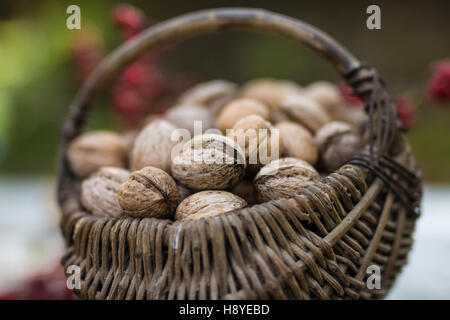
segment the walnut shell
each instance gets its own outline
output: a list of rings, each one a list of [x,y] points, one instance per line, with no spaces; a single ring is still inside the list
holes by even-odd
[[[321,127],[332,120],[330,116],[322,106],[314,100],[304,95],[296,95],[287,97],[281,104],[281,109],[293,120],[301,124],[313,133],[317,132]]]
[[[254,185],[256,200],[260,203],[278,199],[287,199],[295,195],[299,194],[300,191],[312,183],[318,181],[319,175],[317,171],[307,162],[299,159],[291,158],[280,158],[263,167],[254,179]]]
[[[214,191],[208,190],[193,194],[182,201],[177,208],[175,215],[175,220],[191,220],[216,216],[222,214],[228,214],[236,210],[243,208],[247,206],[247,202],[243,199],[229,192],[223,191]]]
[[[360,109],[353,107],[343,107],[340,115],[338,119],[339,120],[356,126],[361,125],[368,122],[368,116],[364,110],[362,108]]]
[[[131,170],[138,170],[147,166],[151,166],[159,168],[169,173],[171,168],[171,152],[173,147],[177,142],[172,140],[172,133],[177,129],[174,125],[165,120],[154,120],[143,129],[136,138],[134,144],[131,154]]]
[[[237,85],[231,82],[224,80],[213,80],[206,82],[200,83],[192,87],[186,91],[182,94],[178,101],[179,104],[197,104],[205,106],[210,108],[214,115],[222,106],[236,95],[237,89]]]
[[[81,201],[84,207],[93,214],[97,216],[116,216],[122,213],[122,209],[119,204],[118,199],[118,192],[120,185],[128,179],[130,172],[124,169],[113,167],[103,167],[82,182],[81,187]]]
[[[127,181],[120,186],[118,194],[119,203],[125,213],[133,217],[144,217],[171,218],[177,206],[179,198],[177,185],[173,179],[164,171],[155,167],[144,167],[143,169],[132,172]]]
[[[269,111],[267,107],[259,101],[251,99],[244,98],[240,99],[233,100],[223,107],[222,111],[219,114],[217,120],[218,127],[224,132],[228,129],[230,129],[234,126],[236,122],[245,117],[252,114],[261,116],[262,118],[267,119],[269,118]]]
[[[262,78],[258,79],[255,79],[248,82],[243,85],[238,96],[255,99],[267,105],[270,109],[274,110],[279,107],[282,101],[287,97],[291,95],[296,95],[301,93],[303,89],[295,83],[287,80],[282,80],[267,78]]]
[[[223,190],[230,189],[238,183],[243,178],[246,164],[244,151],[231,139],[217,134],[206,134],[197,136],[185,143],[179,151],[174,157],[172,164],[172,175],[179,183],[192,190]]]
[[[319,148],[320,159],[319,160],[321,168],[327,171],[333,171],[335,170],[344,164],[356,153],[362,149],[362,140],[360,136],[354,133],[351,126],[343,122],[334,121],[327,124],[318,131],[315,137],[316,142]]]
[[[80,178],[84,178],[101,168],[106,166],[121,167],[125,167],[127,156],[127,144],[124,138],[120,135],[113,132],[105,131],[91,131],[83,134],[73,140],[70,144],[67,153],[68,160],[73,171]]]
[[[332,121],[321,128],[316,134],[314,139],[319,146],[321,146],[328,142],[328,141],[334,137],[344,133],[348,133],[352,132],[352,126],[347,123],[340,121]]]
[[[167,120],[179,128],[188,129],[192,137],[193,136],[199,134],[200,134],[209,129],[216,127],[216,122],[215,118],[211,112],[206,108],[198,105],[188,104],[190,105],[185,104],[181,105],[178,105],[172,108],[167,112],[165,116]],[[195,125],[199,126],[195,132]]]
[[[314,138],[308,130],[299,124],[294,122],[282,122],[277,124],[275,128],[279,130],[279,134],[283,142],[283,148],[281,154],[286,157],[291,157],[301,159],[313,165],[316,163],[318,156],[318,149]]]
[[[342,111],[343,105],[343,100],[342,95],[338,87],[334,84],[330,82],[324,81],[318,81],[310,84],[306,87],[304,92],[306,96],[318,102],[328,113],[333,119],[338,119]]]
[[[270,122],[266,121],[261,117],[257,115],[249,115],[239,120],[233,127],[228,136],[234,140],[245,152],[246,159],[248,165],[255,165],[259,167],[264,164],[267,164],[271,161],[279,158],[283,145],[278,131],[274,129]]]

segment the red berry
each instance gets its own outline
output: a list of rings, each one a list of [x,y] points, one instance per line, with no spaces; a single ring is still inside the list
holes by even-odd
[[[449,61],[439,62],[434,68],[431,80],[430,80],[428,88],[428,94],[431,101],[439,103],[444,103],[450,101],[450,59]]]
[[[144,26],[145,21],[145,17],[142,11],[130,5],[126,4],[121,4],[116,6],[113,10],[113,19],[116,24],[121,27],[124,33],[125,39],[130,39],[142,30]]]
[[[404,96],[399,96],[401,97],[396,98],[394,102],[396,109],[397,115],[401,123],[404,128],[409,129],[413,127],[417,122],[418,118],[417,113],[410,99]]]
[[[75,37],[71,39],[70,46],[70,51],[71,57],[75,67],[75,69],[79,83],[84,82],[89,75],[95,68],[102,58],[103,56],[103,43],[98,35],[91,30],[88,32],[80,34]]]
[[[133,125],[151,108],[166,90],[167,86],[167,82],[156,65],[160,54],[167,50],[168,46],[146,54],[127,67],[119,77],[113,89],[113,100],[117,111],[129,124]],[[145,15],[138,9],[129,5],[118,5],[113,12],[113,18],[115,22],[122,30],[126,41],[141,31],[145,23]]]
[[[363,102],[357,95],[353,94],[352,87],[349,85],[342,82],[340,85],[341,93],[345,102],[350,106],[357,108],[362,108],[363,106]]]
[[[122,80],[127,84],[132,86],[134,85],[136,86],[143,82],[145,78],[146,74],[146,66],[141,62],[139,61],[132,64],[128,67],[125,70],[122,75]]]

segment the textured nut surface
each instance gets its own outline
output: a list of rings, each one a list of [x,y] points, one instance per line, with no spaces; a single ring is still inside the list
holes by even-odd
[[[143,129],[136,138],[131,155],[131,170],[138,170],[147,166],[151,166],[159,168],[170,173],[171,163],[171,153],[173,146],[178,142],[172,141],[171,136],[176,127],[166,120],[154,120]]]
[[[301,124],[313,133],[314,133],[327,123],[331,121],[331,118],[322,106],[318,103],[312,99],[304,95],[297,95],[293,96],[290,96],[283,101],[281,105],[281,109],[293,120]]]
[[[181,104],[200,104],[209,107],[214,104],[217,100],[221,100],[225,97],[232,97],[236,94],[237,90],[237,85],[229,81],[225,80],[210,80],[212,81],[203,82],[193,86],[184,92],[180,97],[178,101]]]
[[[174,180],[164,171],[155,167],[145,167],[140,170],[132,172],[127,181],[120,186],[118,194],[119,202],[124,212],[133,217],[145,217],[168,218],[172,217],[179,200],[178,188]]]
[[[232,101],[225,105],[222,110],[219,114],[217,120],[218,126],[224,133],[226,129],[230,129],[234,126],[236,122],[245,117],[249,115],[258,115],[265,119],[269,119],[269,111],[267,107],[263,104],[253,99],[241,98]]]
[[[245,152],[247,164],[254,165],[268,164],[271,161],[279,158],[283,145],[278,131],[267,121],[257,115],[249,115],[239,120],[233,127],[228,136],[234,140]]]
[[[232,139],[216,134],[206,134],[197,136],[185,143],[173,159],[172,168],[172,175],[179,183],[192,190],[225,190],[230,189],[239,182],[243,178],[245,169],[245,156],[244,152]]]
[[[283,156],[296,158],[304,160],[313,165],[316,163],[318,156],[318,149],[313,137],[309,131],[305,128],[299,124],[294,122],[281,122],[274,127],[279,130],[279,133],[283,142],[283,146],[282,153]]]
[[[316,134],[314,138],[316,142],[319,146],[321,146],[328,142],[328,141],[334,137],[344,133],[348,133],[352,131],[352,127],[347,123],[340,121],[332,121],[321,128]]]
[[[268,106],[272,109],[278,108],[283,100],[287,97],[291,95],[296,95],[302,92],[303,89],[295,83],[287,80],[282,80],[267,78],[262,78],[260,79],[255,79],[245,83],[239,93],[239,96],[243,97],[252,98],[262,102]]]
[[[319,148],[320,160],[320,164],[323,169],[329,171],[334,171],[342,165],[346,163],[350,158],[362,148],[362,141],[359,135],[354,133],[351,126],[342,122],[335,121],[327,124],[318,131],[315,137],[316,142]]]
[[[368,116],[361,107],[361,109],[360,109],[353,107],[343,107],[340,115],[338,119],[338,120],[354,125],[360,125],[366,123],[368,120]]]
[[[118,190],[121,184],[127,180],[130,173],[125,169],[113,167],[103,167],[82,182],[81,187],[81,201],[84,207],[93,214],[99,216],[116,216],[122,213],[122,209],[119,204],[118,199]]]
[[[343,99],[339,89],[336,85],[330,82],[324,81],[318,81],[312,83],[306,87],[304,92],[306,96],[318,102],[328,113],[333,119],[337,119],[342,111]]]
[[[67,152],[67,156],[71,167],[75,174],[80,178],[86,177],[101,168],[106,166],[121,167],[125,167],[127,156],[127,144],[124,138],[120,135],[113,132],[105,131],[94,131],[85,133],[76,138],[71,142]]]
[[[299,193],[303,189],[312,183],[318,181],[319,175],[317,171],[307,162],[299,159],[291,158],[280,158],[263,167],[254,179],[254,185],[256,200],[261,203],[277,199],[287,199]]]
[[[243,199],[229,192],[223,191],[214,191],[208,190],[206,191],[198,192],[188,197],[181,202],[176,211],[175,218],[177,220],[191,220],[216,216],[220,214],[228,214],[236,210],[243,208],[247,206],[247,202]]]
[[[166,119],[179,128],[188,129],[192,137],[195,134],[200,134],[209,129],[216,127],[216,122],[215,118],[211,112],[206,108],[198,105],[188,104],[190,105],[184,104],[172,108],[168,111],[166,115]],[[199,132],[194,132],[194,124],[201,122],[201,128],[198,128]]]

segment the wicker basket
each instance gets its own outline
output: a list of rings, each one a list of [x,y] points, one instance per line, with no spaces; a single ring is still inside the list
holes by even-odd
[[[306,23],[260,9],[229,8],[201,11],[181,16],[148,28],[133,41],[124,44],[104,60],[76,95],[62,133],[58,194],[62,214],[61,227],[68,248],[61,262],[65,268],[73,264],[81,267],[81,288],[75,292],[85,299],[331,299],[371,299],[384,297],[407,259],[416,220],[420,211],[421,177],[399,125],[392,102],[375,70],[369,66],[361,63],[330,37]],[[231,214],[193,221],[177,222],[152,218],[137,219],[126,216],[102,218],[90,214],[81,206],[79,196],[80,183],[71,172],[66,159],[67,144],[80,133],[94,98],[124,67],[145,52],[172,41],[209,32],[235,29],[263,32],[280,36],[305,45],[327,59],[336,69],[364,102],[369,118],[365,131],[369,144],[346,165],[288,200],[277,200],[239,210]],[[370,265],[380,266],[382,288],[370,290],[366,285]]]

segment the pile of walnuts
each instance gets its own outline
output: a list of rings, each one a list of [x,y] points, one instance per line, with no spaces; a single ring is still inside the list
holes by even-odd
[[[316,82],[304,87],[290,81],[271,79],[255,79],[240,87],[228,81],[216,80],[198,84],[181,95],[175,105],[164,115],[151,115],[144,120],[141,129],[121,134],[107,131],[95,131],[83,134],[74,140],[69,147],[67,156],[73,172],[81,181],[81,201],[86,210],[97,216],[116,216],[124,213],[133,217],[150,217],[179,220],[189,220],[225,214],[247,206],[276,199],[286,199],[300,192],[302,188],[319,180],[321,176],[335,170],[342,165],[364,145],[357,129],[367,120],[362,110],[346,107],[338,87],[328,82]]]

